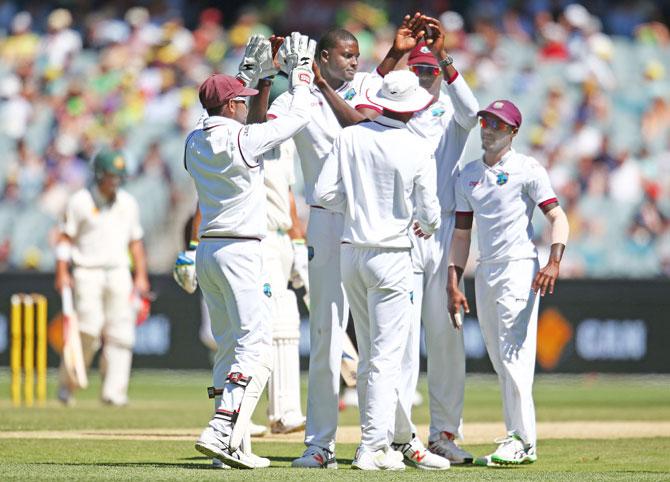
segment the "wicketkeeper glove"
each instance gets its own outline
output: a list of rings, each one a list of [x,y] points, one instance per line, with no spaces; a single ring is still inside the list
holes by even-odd
[[[247,43],[244,56],[239,66],[239,72],[236,77],[243,82],[246,86],[250,88],[254,87],[258,80],[261,76],[263,68],[262,64],[266,55],[264,52],[266,48],[265,44],[267,44],[267,50],[269,53],[270,64],[272,64],[272,56],[270,44],[263,35],[257,34],[250,37]]]
[[[312,83],[314,75],[312,69],[312,65],[316,48],[316,41],[311,39],[307,36],[303,35],[298,32],[293,32],[290,36],[285,39],[280,50],[279,55],[280,63],[283,62],[289,78],[289,90],[292,91],[295,86],[303,85],[308,86]]]
[[[191,294],[195,292],[197,288],[197,284],[195,260],[195,249],[191,249],[186,251],[180,252],[175,262],[175,265],[173,269],[173,276],[178,285],[188,293]]]
[[[304,286],[306,291],[309,292],[308,265],[308,250],[304,240],[302,239],[297,239],[292,241],[294,256],[290,280],[294,289],[298,289]]]

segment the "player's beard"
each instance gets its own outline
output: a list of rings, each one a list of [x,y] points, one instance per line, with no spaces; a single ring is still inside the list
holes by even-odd
[[[511,143],[511,140],[507,134],[499,135],[494,134],[492,135],[484,135],[482,132],[481,141],[481,146],[484,151],[492,154],[500,152],[504,149],[508,148]]]

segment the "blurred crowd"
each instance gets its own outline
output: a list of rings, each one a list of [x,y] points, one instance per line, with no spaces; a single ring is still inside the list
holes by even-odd
[[[197,96],[197,85],[215,70],[235,74],[249,34],[285,34],[296,28],[316,37],[328,27],[337,24],[355,33],[361,46],[361,70],[373,69],[387,50],[402,14],[419,9],[440,17],[448,33],[449,48],[456,65],[472,87],[482,106],[496,98],[510,98],[520,107],[525,119],[514,147],[535,157],[546,166],[571,223],[571,242],[566,253],[563,275],[577,277],[649,277],[670,275],[670,41],[667,2],[633,1],[572,3],[558,0],[399,1],[271,0],[240,2],[189,2],[156,0],[136,6],[131,2],[0,2],[0,269],[53,270],[55,232],[69,194],[90,182],[89,158],[104,144],[124,151],[130,163],[126,189],[139,199],[151,272],[168,272],[181,245],[183,226],[195,207],[194,188],[182,164],[183,142],[201,114]],[[463,161],[475,160],[480,153],[478,128],[471,134]],[[542,216],[536,216],[538,243],[545,249],[548,237]]]

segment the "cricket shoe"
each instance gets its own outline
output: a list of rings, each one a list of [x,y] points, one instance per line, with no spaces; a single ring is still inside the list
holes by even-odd
[[[76,405],[76,401],[73,395],[71,390],[64,386],[60,386],[58,390],[58,399],[64,406],[68,407],[72,407]]]
[[[473,455],[461,448],[455,443],[453,434],[444,431],[440,433],[438,440],[433,441],[429,441],[428,450],[433,453],[450,461],[451,465],[465,464],[469,464],[473,462]]]
[[[313,445],[310,445],[305,451],[303,455],[292,462],[292,467],[297,468],[312,468],[333,469],[337,469],[337,463],[334,452],[331,452],[330,450]]]
[[[534,445],[525,445],[522,439],[517,434],[512,434],[507,437],[496,441],[501,444],[490,457],[492,462],[501,465],[516,465],[533,463],[537,460],[536,449]]]
[[[427,450],[418,437],[414,436],[410,442],[402,444],[392,443],[391,448],[402,453],[404,457],[405,464],[412,466],[419,469],[428,470],[445,470],[450,468],[450,461]]]
[[[266,458],[251,453],[247,454],[250,458],[254,460],[255,468],[265,468],[270,467],[271,463],[270,459]],[[212,467],[216,469],[230,469],[231,467],[225,464],[220,460],[216,458],[212,458]]]
[[[232,450],[228,444],[229,435],[218,431],[209,426],[204,429],[195,445],[196,450],[211,458],[216,458],[224,464],[234,468],[247,469],[257,468],[255,459],[238,448],[237,450]]]
[[[271,423],[270,429],[272,434],[286,434],[304,430],[306,422],[306,417],[298,412],[297,416],[293,416],[289,417],[285,416],[281,418],[281,419]]]
[[[351,465],[351,469],[366,470],[370,471],[375,470],[387,470],[394,471],[405,470],[405,465],[403,462],[403,454],[391,448],[385,450],[381,449],[374,451],[368,450],[359,445],[354,459]]]
[[[478,457],[474,459],[473,464],[477,466],[499,467],[503,467],[503,465],[498,464],[492,461],[491,459],[491,455],[485,455],[487,456]]]
[[[262,437],[266,435],[268,431],[266,426],[250,422],[249,425],[249,432],[251,437]]]

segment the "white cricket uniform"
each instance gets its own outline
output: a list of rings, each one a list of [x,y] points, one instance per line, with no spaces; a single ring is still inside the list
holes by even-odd
[[[412,256],[414,271],[414,323],[407,356],[411,361],[405,364],[410,368],[403,380],[407,382],[401,399],[410,411],[418,376],[420,360],[420,326],[423,321],[426,342],[430,413],[430,441],[437,440],[443,431],[456,435],[461,435],[466,370],[463,331],[453,328],[448,315],[446,289],[448,265],[447,259],[453,233],[455,201],[454,192],[459,163],[469,135],[477,123],[478,102],[464,79],[459,74],[451,83],[443,82],[447,94],[441,91],[439,100],[414,116],[408,124],[410,130],[427,139],[434,146],[437,166],[437,192],[441,207],[442,227],[435,235],[428,239],[417,238],[411,233],[413,240]],[[415,430],[413,426],[404,426],[400,417],[397,429],[398,442],[407,442]]]
[[[341,266],[342,278],[355,324],[359,354],[357,385],[362,433],[361,446],[372,451],[388,448],[392,442],[401,380],[401,362],[406,345],[412,318],[411,297],[411,241],[409,234],[416,202],[416,215],[424,232],[431,235],[440,225],[439,203],[436,194],[435,162],[431,146],[408,129],[405,123],[381,116],[375,120],[346,128],[336,140],[317,183],[315,194],[322,206],[344,212]]]
[[[475,285],[478,317],[485,343],[492,363],[498,375],[503,399],[504,417],[508,432],[517,434],[527,444],[536,444],[535,414],[532,391],[535,364],[537,320],[539,297],[531,291],[532,281],[539,268],[536,246],[532,243],[533,232],[531,221],[535,206],[541,207],[557,201],[546,171],[535,159],[510,150],[498,163],[489,167],[481,159],[466,165],[456,183],[456,215],[473,215],[478,227],[478,244],[480,252],[475,278]]]
[[[133,287],[129,263],[129,243],[143,238],[143,232],[139,219],[139,208],[136,200],[126,191],[119,189],[113,202],[109,203],[101,196],[96,186],[82,189],[73,194],[67,204],[62,230],[72,241],[72,258],[74,285],[74,302],[82,335],[82,348],[87,368],[100,347],[102,338],[104,342],[101,358],[101,370],[103,374],[102,399],[117,404],[125,404],[132,361],[132,350],[135,339],[135,325],[130,300]],[[61,366],[61,385],[66,386],[64,374]]]
[[[287,287],[293,263],[293,248],[291,240],[287,233],[292,227],[290,208],[290,189],[295,181],[294,168],[295,144],[290,139],[264,154],[265,182],[267,201],[267,234],[261,244],[264,276],[271,287],[272,340],[273,348],[273,371],[268,383],[268,417],[271,422],[282,422],[286,424],[294,424],[303,420],[300,402],[300,374],[299,357],[300,317],[294,292]]]
[[[308,271],[310,291],[310,353],[305,444],[318,446],[334,451],[337,422],[343,335],[348,319],[348,306],[342,286],[340,271],[340,248],[339,241],[342,232],[343,214],[324,209],[315,203],[313,191],[318,176],[335,139],[342,129],[335,115],[318,87],[312,86],[310,99],[311,117],[309,124],[293,138],[300,158],[304,181],[306,202],[311,206],[307,232],[307,239],[310,256]],[[368,82],[379,76],[375,74],[357,73],[352,82],[345,82],[336,90],[339,95],[353,106],[361,103],[357,97],[366,91]],[[283,117],[290,113],[291,94],[287,92],[278,97],[268,111],[268,117]]]
[[[225,383],[228,373],[239,372],[248,376],[271,368],[271,338],[270,315],[262,277],[262,257],[260,243],[267,233],[266,204],[262,155],[289,138],[306,125],[309,119],[307,87],[297,87],[289,115],[282,119],[259,124],[243,125],[230,118],[215,116],[203,120],[203,127],[192,132],[186,140],[184,164],[195,182],[202,218],[199,230],[200,243],[196,253],[196,267],[197,277],[211,317],[213,335],[218,347],[214,362],[213,375],[214,387],[224,387],[223,395],[215,400],[217,413],[229,413],[239,408],[244,391],[241,386]]]

